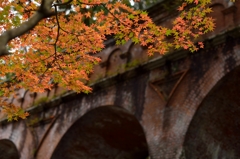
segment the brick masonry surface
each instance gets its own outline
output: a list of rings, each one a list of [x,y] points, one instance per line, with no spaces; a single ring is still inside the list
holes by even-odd
[[[152,57],[147,57],[145,49],[130,42],[123,46],[114,46],[109,43],[108,47],[98,55],[102,58],[102,63],[95,68],[95,72],[91,77],[90,83],[94,92],[89,94],[77,94],[57,87],[51,91],[40,94],[36,94],[20,89],[18,97],[8,100],[30,111],[31,116],[26,120],[8,123],[2,114],[0,134],[0,151],[0,155],[14,158],[29,159],[35,158],[39,159],[84,158],[88,159],[96,158],[100,159],[115,158],[145,158],[149,155],[153,159],[219,159],[224,158],[235,159],[240,158],[240,139],[239,135],[240,125],[240,100],[239,96],[240,88],[240,8],[240,0],[233,4],[226,0],[213,0],[213,11],[212,15],[216,20],[216,27],[215,31],[203,37],[205,48],[195,53],[190,53],[186,51],[176,51],[163,56],[157,54]],[[149,13],[158,25],[169,26],[174,16],[163,9],[163,4],[169,2],[165,1],[149,9]]]

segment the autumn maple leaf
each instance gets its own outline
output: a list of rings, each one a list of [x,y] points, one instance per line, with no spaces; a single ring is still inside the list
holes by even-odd
[[[90,92],[93,90],[86,84],[89,79],[89,75],[93,73],[93,68],[101,61],[97,54],[105,47],[107,37],[114,37],[117,44],[125,44],[128,40],[148,47],[147,54],[152,55],[155,53],[165,54],[172,47],[177,49],[181,48],[193,51],[197,50],[197,46],[201,48],[204,46],[201,42],[195,47],[196,37],[201,34],[206,33],[214,29],[213,19],[206,16],[212,10],[208,8],[208,1],[192,0],[184,0],[179,8],[179,12],[171,27],[157,26],[147,14],[147,12],[134,9],[129,1],[116,0],[112,1],[106,0],[71,0],[67,1],[43,0],[38,2],[26,0],[15,1],[5,0],[4,3],[0,3],[0,27],[1,31],[0,40],[0,54],[1,58],[0,63],[1,76],[0,80],[3,108],[14,120],[18,116],[23,118],[28,115],[22,111],[3,102],[7,97],[16,95],[16,90],[22,88],[27,89],[31,92],[41,92],[52,89],[55,84],[73,91],[79,92]],[[136,6],[136,0],[133,6]]]

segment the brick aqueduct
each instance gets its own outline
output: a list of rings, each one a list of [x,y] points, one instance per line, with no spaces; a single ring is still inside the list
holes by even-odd
[[[110,41],[107,48],[98,55],[102,58],[102,63],[95,68],[95,73],[91,77],[91,85],[94,92],[88,95],[69,92],[57,87],[53,91],[42,94],[34,94],[20,89],[18,98],[8,100],[27,109],[32,114],[28,119],[15,122],[7,122],[3,115],[1,115],[0,130],[0,159],[71,159],[75,158],[88,159],[207,159],[240,159],[240,99],[239,95],[240,89],[240,0],[233,4],[227,0],[214,0],[212,5],[213,11],[212,15],[216,20],[216,28],[214,32],[204,37],[205,48],[195,53],[184,51],[173,52],[163,56],[158,55],[148,58],[145,49],[130,42],[123,46],[119,47],[112,45]],[[171,12],[167,12],[163,6],[171,1],[164,1],[150,8],[149,13],[158,24],[168,26],[174,16]]]

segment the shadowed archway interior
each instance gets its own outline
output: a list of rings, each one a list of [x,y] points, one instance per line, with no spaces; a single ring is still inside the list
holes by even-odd
[[[92,110],[87,113],[73,124],[61,139],[52,156],[51,159],[73,159],[77,158],[92,159],[145,159],[148,155],[148,149],[144,133],[142,128],[137,119],[131,114],[122,108],[114,106],[102,106],[104,107],[99,107]]]
[[[221,80],[216,85],[203,101],[199,107],[189,127],[188,131],[186,135],[183,151],[183,153],[186,159],[240,159],[240,68],[238,67],[229,73]]]
[[[1,139],[0,142],[0,159],[20,159],[20,156],[16,147],[14,143],[11,141],[7,139]]]

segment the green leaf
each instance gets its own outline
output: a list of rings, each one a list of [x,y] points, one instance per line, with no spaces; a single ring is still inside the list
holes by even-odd
[[[116,45],[120,45],[121,43],[120,39],[119,41],[118,39],[116,42]]]
[[[142,11],[141,14],[145,15],[149,14],[145,11]]]
[[[138,44],[139,43],[139,39],[135,37],[133,37],[132,40],[135,44]]]
[[[5,92],[2,90],[0,90],[0,96],[4,96],[3,95]]]
[[[168,29],[166,32],[166,36],[170,36],[172,34],[172,30]]]
[[[126,40],[122,39],[121,42],[122,45],[126,43]]]
[[[133,34],[135,33],[131,32],[130,31],[129,38],[131,38],[135,35]]]
[[[128,14],[128,18],[132,20],[136,17],[132,14],[130,14],[129,16]]]

